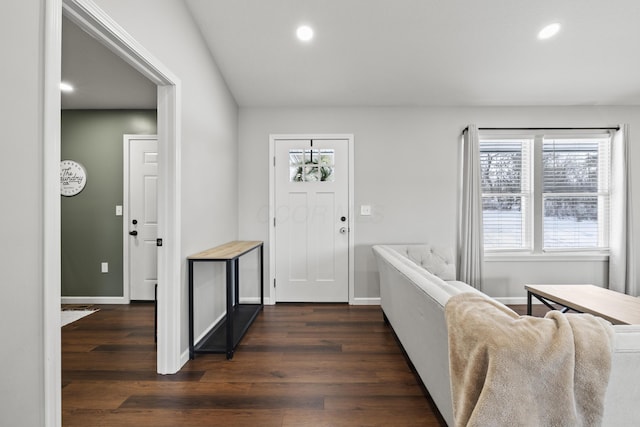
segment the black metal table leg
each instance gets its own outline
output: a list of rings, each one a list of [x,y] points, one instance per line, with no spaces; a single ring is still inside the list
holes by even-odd
[[[234,289],[234,283],[237,276],[236,273],[236,264],[233,260],[229,260],[226,263],[227,272],[226,270],[226,306],[227,312],[226,317],[227,321],[226,340],[226,355],[227,359],[231,359],[233,356],[234,339],[233,338],[233,325],[234,297],[233,293]]]
[[[263,244],[261,244],[259,248],[260,266],[260,304],[264,306],[264,263],[263,248]]]
[[[239,258],[237,258],[233,261],[234,263],[234,307],[237,307],[239,303]]]
[[[189,312],[189,357],[191,360],[195,358],[194,349],[194,301],[193,303],[194,295],[194,288],[193,281],[194,283],[193,272],[193,260],[188,260],[188,285],[189,299],[188,297],[189,304],[188,308]]]

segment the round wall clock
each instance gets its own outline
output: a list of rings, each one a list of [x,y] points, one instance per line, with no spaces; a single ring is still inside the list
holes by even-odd
[[[60,164],[60,180],[61,196],[75,196],[83,190],[86,184],[87,179],[86,170],[80,163],[70,160],[62,160]]]

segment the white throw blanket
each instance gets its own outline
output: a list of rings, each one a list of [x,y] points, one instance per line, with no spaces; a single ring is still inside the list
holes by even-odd
[[[449,355],[453,403],[456,426],[496,427],[501,426],[562,426],[597,426],[601,424],[606,390],[610,372],[613,331],[609,322],[588,314],[563,314],[557,311],[550,311],[545,318],[521,316],[496,301],[474,293],[463,293],[450,298],[445,308],[449,340]]]

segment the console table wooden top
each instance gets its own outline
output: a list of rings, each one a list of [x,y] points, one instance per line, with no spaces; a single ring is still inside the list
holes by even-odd
[[[199,252],[188,257],[191,260],[232,260],[250,251],[263,244],[263,241],[232,241],[222,245]]]
[[[640,298],[592,285],[525,285],[525,289],[530,293],[544,298],[574,310],[599,316],[615,324],[640,324]]]

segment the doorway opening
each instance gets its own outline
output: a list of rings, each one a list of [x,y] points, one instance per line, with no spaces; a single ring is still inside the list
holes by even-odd
[[[61,246],[62,250],[61,293],[63,304],[128,304],[130,300],[127,277],[128,261],[125,255],[130,236],[121,232],[127,214],[126,181],[128,168],[122,161],[128,152],[123,152],[122,143],[123,134],[157,134],[157,85],[146,77],[68,18],[62,15],[62,42],[61,79],[70,89],[61,92],[61,159],[82,165],[87,180],[85,188],[77,194],[65,194],[61,199]],[[150,266],[145,266],[145,273],[156,283],[157,273],[149,274]],[[146,247],[146,253],[150,255],[155,248]],[[152,291],[149,300],[154,300]],[[157,266],[154,258],[152,267]]]
[[[158,332],[157,365],[158,373],[164,374],[175,373],[180,367],[180,348],[179,335],[180,313],[179,303],[180,299],[179,286],[164,286],[171,283],[175,284],[180,283],[180,217],[179,213],[180,199],[179,178],[180,174],[179,103],[179,93],[180,81],[161,63],[140,45],[92,2],[84,0],[64,0],[62,4],[63,15],[112,51],[157,86],[158,173],[162,178],[158,184],[158,235],[162,237],[165,243],[158,253]]]

